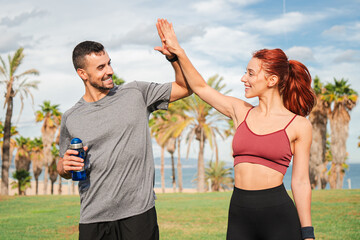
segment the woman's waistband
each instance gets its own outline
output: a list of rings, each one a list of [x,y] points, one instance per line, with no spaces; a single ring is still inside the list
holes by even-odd
[[[287,192],[284,185],[282,184],[273,188],[258,190],[246,190],[235,187],[234,188],[231,204],[234,204],[240,207],[249,207],[253,208],[262,207],[268,207],[280,205],[288,202],[292,201]]]

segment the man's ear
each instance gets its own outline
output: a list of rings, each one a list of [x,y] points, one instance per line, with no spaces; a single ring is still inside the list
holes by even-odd
[[[83,81],[87,80],[88,78],[88,76],[85,70],[80,68],[78,68],[77,71],[77,73]]]
[[[273,87],[277,84],[279,80],[278,76],[274,75],[272,75],[268,77],[267,82],[268,87]]]

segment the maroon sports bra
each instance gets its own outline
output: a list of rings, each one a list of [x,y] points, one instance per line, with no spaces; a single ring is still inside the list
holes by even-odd
[[[280,172],[284,175],[290,163],[293,153],[292,155],[289,139],[285,130],[295,118],[296,114],[291,120],[283,129],[268,134],[260,135],[256,134],[251,131],[246,123],[246,119],[249,113],[254,107],[252,107],[247,113],[243,122],[238,127],[234,136],[232,144],[233,149],[234,165],[245,162],[259,164],[273,169]]]

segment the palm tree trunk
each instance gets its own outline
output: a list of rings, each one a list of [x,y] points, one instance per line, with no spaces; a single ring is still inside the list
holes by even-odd
[[[59,178],[59,183],[58,194],[61,195],[62,193],[62,179],[60,175]]]
[[[51,163],[52,157],[51,148],[55,135],[57,128],[55,127],[44,127],[43,125],[42,132],[43,147],[44,159],[44,193],[46,196],[47,192],[47,188],[49,177],[49,164]],[[47,120],[44,120],[44,124],[46,121]]]
[[[343,175],[342,171],[344,171],[343,166],[347,158],[346,143],[348,136],[348,129],[350,117],[348,112],[344,108],[344,106],[340,105],[336,106],[335,104],[334,111],[330,115],[331,138],[331,142],[330,147],[333,159],[332,160],[332,171],[330,171],[331,179],[336,182],[332,184],[331,188],[340,189],[343,187],[343,179],[342,175]]]
[[[326,165],[327,165],[325,158],[326,150],[326,144],[327,122],[327,115],[326,110],[323,105],[322,101],[318,98],[316,107],[314,108],[309,117],[309,119],[312,124],[313,129],[312,134],[312,143],[310,153],[309,172],[311,187],[313,189],[317,187],[318,189],[323,187],[324,181],[327,182],[327,179],[324,179],[324,174],[322,173],[327,171]]]
[[[165,193],[165,183],[164,168],[164,156],[165,148],[163,145],[161,148],[161,170],[160,168],[161,174],[161,183],[162,193]]]
[[[48,194],[47,193],[47,188],[49,176],[49,160],[51,157],[51,144],[48,144],[44,138],[43,136],[43,140],[44,148],[43,147],[44,155],[44,189],[44,195]]]
[[[36,195],[38,195],[38,177],[35,177],[36,185]]]
[[[2,174],[1,180],[2,178],[1,185],[1,195],[8,195],[9,193],[9,178],[10,156],[10,149],[11,127],[11,121],[13,109],[13,91],[11,87],[10,89],[9,98],[4,101],[7,101],[7,108],[5,122],[4,127],[4,131],[2,155]]]
[[[197,191],[200,192],[205,192],[205,174],[204,157],[204,137],[202,137],[199,143],[200,148],[199,146],[198,164],[198,180]]]
[[[76,182],[72,181],[72,194],[75,195],[75,183]]]
[[[183,189],[182,174],[182,166],[181,162],[180,145],[181,145],[180,142],[181,142],[179,137],[178,140],[178,153],[177,166],[178,178],[178,182],[179,192],[181,193]]]
[[[176,186],[175,169],[174,157],[173,153],[171,153],[171,157],[172,173],[172,181],[173,191],[175,194],[176,190]]]
[[[51,182],[51,195],[53,195],[54,191],[54,182]]]
[[[219,162],[219,157],[218,148],[217,141],[214,141],[215,149],[215,164],[216,170]],[[213,138],[214,136],[214,140],[216,136],[214,134]]]

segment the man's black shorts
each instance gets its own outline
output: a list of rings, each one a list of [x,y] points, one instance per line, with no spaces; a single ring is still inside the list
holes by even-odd
[[[79,240],[145,240],[159,240],[159,232],[155,207],[139,215],[134,216],[116,221],[85,224],[79,224]]]

